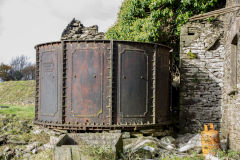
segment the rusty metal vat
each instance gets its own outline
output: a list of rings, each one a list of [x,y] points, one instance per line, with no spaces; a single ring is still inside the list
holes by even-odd
[[[112,129],[131,130],[154,128],[164,125],[169,124],[170,120],[170,57],[169,48],[159,44],[122,41],[96,40],[86,40],[84,41],[65,41],[42,44],[36,46],[36,59],[37,63],[36,84],[36,91],[35,124],[43,125],[50,128],[56,128],[70,130],[108,130]]]

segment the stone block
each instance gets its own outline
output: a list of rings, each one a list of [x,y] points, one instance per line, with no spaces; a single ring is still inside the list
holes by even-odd
[[[91,160],[95,158],[97,157],[95,157],[90,155],[88,151],[87,153],[83,148],[82,150],[81,146],[71,145],[65,145],[67,146],[55,147],[54,150],[54,159],[59,160]]]
[[[116,160],[118,156],[119,157],[123,150],[123,146],[122,135],[121,133],[76,133],[71,133],[64,136],[56,143],[56,148],[55,146],[54,153],[55,159],[59,158],[58,157],[58,153],[64,150],[66,150],[67,154],[75,151],[76,155],[79,154],[82,159],[81,155],[87,159],[89,155],[83,154],[81,154],[87,151],[84,149],[90,149],[96,147],[97,147],[106,151],[110,151],[109,155],[113,155],[113,156]],[[67,157],[72,156],[70,155],[66,155]],[[91,155],[90,158],[92,158]],[[71,159],[74,160],[76,159]]]

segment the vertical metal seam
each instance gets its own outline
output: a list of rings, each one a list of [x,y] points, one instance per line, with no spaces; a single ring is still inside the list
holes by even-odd
[[[63,40],[62,42],[62,124],[66,123],[65,122],[65,118],[66,106],[66,44]]]
[[[57,118],[57,122],[62,123],[62,116],[63,118],[62,111],[62,103],[63,81],[62,74],[63,70],[63,66],[62,64],[63,60],[62,43],[61,43],[56,46],[57,52],[57,64],[58,62],[57,69],[57,75],[58,87],[57,91],[58,89],[58,100],[59,100],[57,108],[58,108],[58,113],[60,117]]]
[[[110,43],[110,65],[109,69],[110,67],[109,74],[110,74],[109,77],[109,86],[110,84],[109,89],[109,121],[110,125],[112,125],[113,119],[112,120],[113,116],[112,118],[113,110],[113,57],[114,51],[113,40],[111,40]]]
[[[40,90],[39,92],[39,83],[40,85],[39,80],[40,80],[39,77],[40,68],[39,67],[40,60],[39,59],[39,47],[37,47],[36,50],[36,72],[35,70],[36,77],[35,75],[36,81],[36,86],[35,90],[36,88],[35,93],[36,97],[35,98],[35,120],[38,120],[38,114],[39,100],[40,96],[39,95]]]
[[[235,55],[236,59],[236,65],[235,63],[236,67],[236,80],[235,78],[236,83],[235,87],[237,88],[238,76],[238,57],[239,43],[239,33],[237,33],[237,43],[236,56]]]
[[[173,101],[172,97],[173,98],[172,92],[173,94],[172,87],[172,74],[173,70],[171,69],[173,69],[172,64],[173,58],[172,60],[173,57],[172,56],[173,50],[170,50],[169,53],[169,98],[168,102],[169,106],[169,110],[171,115],[170,118],[171,120],[172,118],[172,114],[171,114],[173,111],[172,104],[172,99]]]
[[[152,66],[153,64],[152,68],[153,66],[153,72],[152,76],[153,76],[152,80],[153,88],[152,87],[153,91],[152,105],[153,107],[152,106],[153,110],[153,124],[156,124],[156,59],[157,45],[154,45],[153,61]]]

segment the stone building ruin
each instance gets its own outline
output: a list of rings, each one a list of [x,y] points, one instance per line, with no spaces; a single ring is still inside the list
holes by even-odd
[[[222,138],[229,138],[230,148],[233,149],[240,150],[240,66],[240,0],[227,0],[225,8],[192,17],[190,19],[188,23],[182,26],[180,40],[180,65],[181,71],[180,94],[180,98],[179,102],[180,106],[180,128],[186,132],[198,132],[201,130],[204,123],[214,123],[217,129],[220,129]],[[98,31],[98,26],[84,27],[80,21],[73,19],[62,34],[61,40],[82,40],[91,39],[93,40],[104,39],[104,33]]]
[[[229,138],[230,142],[230,148],[233,149],[240,150],[240,68],[240,0],[227,0],[225,8],[213,11],[208,13],[195,16],[191,18],[188,23],[183,26],[181,31],[180,54],[181,79],[180,96],[180,123],[185,131],[198,131],[203,124],[206,123],[213,122],[221,132],[221,137]]]
[[[77,20],[74,18],[68,25],[64,30],[61,37],[61,40],[97,40],[104,39],[104,33],[102,32],[98,32],[98,26],[96,25],[91,26],[87,27],[86,27],[78,20]]]

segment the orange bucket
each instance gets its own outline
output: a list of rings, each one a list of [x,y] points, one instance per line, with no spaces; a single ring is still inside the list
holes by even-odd
[[[204,156],[208,155],[206,154],[216,155],[216,154],[220,147],[219,146],[220,142],[219,133],[218,131],[214,130],[214,127],[212,123],[211,123],[207,125],[205,123],[204,126],[204,130],[201,135],[202,151]]]

